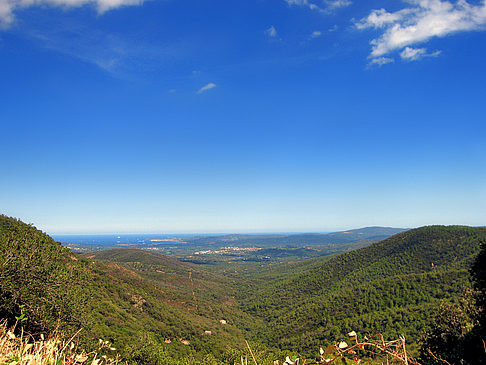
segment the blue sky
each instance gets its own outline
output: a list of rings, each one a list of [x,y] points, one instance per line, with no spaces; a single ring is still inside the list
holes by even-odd
[[[192,0],[37,0],[0,0],[0,142],[3,154],[0,184],[0,212],[20,218],[52,234],[73,233],[129,233],[326,231],[373,225],[412,227],[430,224],[486,225],[486,5],[484,1],[415,0],[411,1],[279,0],[210,1]]]

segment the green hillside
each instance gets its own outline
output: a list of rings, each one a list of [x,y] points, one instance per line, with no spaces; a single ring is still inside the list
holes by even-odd
[[[0,215],[0,315],[13,323],[20,314],[21,305],[28,320],[24,323],[25,329],[33,333],[52,330],[59,325],[66,336],[83,327],[78,339],[87,343],[97,338],[110,339],[125,357],[139,363],[171,363],[172,359],[184,357],[200,359],[209,354],[222,355],[229,345],[233,348],[244,346],[244,340],[241,331],[235,326],[235,322],[250,322],[245,314],[237,309],[232,296],[232,288],[223,285],[214,275],[206,277],[202,274],[191,274],[193,267],[162,256],[141,251],[111,252],[120,255],[122,261],[132,260],[134,256],[138,257],[139,264],[130,261],[132,266],[140,265],[134,270],[115,262],[103,262],[75,255],[40,231],[15,219]],[[227,320],[226,326],[220,323],[221,318]],[[172,339],[170,344],[165,343],[164,339]],[[189,345],[182,344],[182,340],[189,341]]]
[[[11,322],[15,320],[15,316],[20,316],[20,306],[25,305],[24,310],[29,319],[28,323],[30,328],[35,331],[41,331],[45,329],[54,327],[59,320],[63,329],[70,328],[76,328],[86,324],[86,304],[89,294],[81,289],[81,283],[87,282],[87,262],[83,260],[79,261],[69,250],[56,243],[47,235],[31,226],[14,219],[0,215],[0,316]]]
[[[361,249],[342,254],[259,268],[251,272],[236,273],[229,262],[226,275],[208,271],[199,265],[183,262],[151,251],[135,249],[116,249],[77,255],[34,227],[12,218],[0,215],[0,317],[8,319],[12,324],[22,314],[28,319],[22,323],[25,329],[34,334],[59,328],[67,337],[81,328],[78,340],[86,345],[100,338],[111,341],[122,356],[133,364],[232,364],[235,359],[239,361],[245,338],[251,339],[260,365],[272,364],[274,359],[283,359],[283,354],[269,350],[276,347],[306,356],[315,356],[318,347],[342,338],[345,333],[354,330],[361,335],[382,333],[388,338],[396,338],[403,333],[413,348],[422,330],[426,329],[440,301],[456,302],[464,289],[470,287],[469,268],[479,250],[479,242],[486,239],[486,228],[432,226],[407,231]]]
[[[320,344],[338,339],[346,332],[353,330],[363,334],[374,334],[380,332],[391,338],[403,334],[412,342],[416,341],[421,331],[427,326],[430,315],[440,300],[455,301],[463,289],[470,286],[468,269],[479,250],[479,240],[486,238],[486,228],[430,226],[408,231],[361,249],[340,255],[318,265],[318,260],[313,260],[308,268],[302,263],[286,268],[287,275],[275,281],[255,281],[240,291],[244,308],[249,313],[266,321],[266,326],[261,328],[261,333],[269,342],[286,348],[313,352]]]
[[[149,283],[164,293],[163,301],[175,306],[180,306],[185,310],[204,317],[217,320],[225,319],[228,323],[237,324],[241,328],[249,327],[255,320],[240,310],[235,298],[236,292],[234,285],[234,281],[230,281],[225,277],[204,270],[198,265],[183,263],[170,257],[156,253],[138,249],[112,249],[85,254],[88,258],[106,262],[108,266],[115,265],[131,273],[144,281]],[[214,330],[214,325],[206,330]]]

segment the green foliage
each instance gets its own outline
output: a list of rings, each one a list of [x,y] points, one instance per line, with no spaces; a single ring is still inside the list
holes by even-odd
[[[194,358],[194,364],[201,360],[200,356],[221,356],[229,345],[244,347],[243,334],[235,325],[239,321],[250,323],[249,317],[231,303],[232,289],[227,286],[220,287],[221,278],[205,273],[192,273],[193,267],[159,255],[153,257],[139,251],[130,253],[140,256],[140,261],[127,261],[123,263],[102,262],[75,255],[40,231],[15,219],[0,215],[0,316],[9,320],[11,324],[21,321],[25,330],[33,333],[52,331],[58,328],[68,337],[80,328],[83,328],[76,340],[89,346],[93,339],[103,338],[111,341],[124,357],[134,363],[143,358],[148,362],[164,364],[169,362],[160,359],[173,359],[176,363],[181,359]],[[218,321],[223,318],[228,318],[228,324],[224,326]],[[183,345],[180,340],[190,341],[190,346]],[[167,338],[173,339],[171,344],[164,344]],[[206,330],[213,332],[210,336],[203,335]]]
[[[481,244],[481,250],[478,255],[474,263],[471,268],[471,273],[473,277],[474,283],[474,287],[476,291],[476,297],[477,305],[479,310],[478,317],[478,330],[481,331],[481,337],[486,340],[486,240],[483,240]]]
[[[474,323],[471,313],[471,302],[464,302],[460,304],[441,303],[436,313],[433,318],[433,324],[430,329],[423,333],[420,343],[420,360],[426,364],[443,364],[445,360],[452,364],[465,364],[471,349],[467,350],[464,344],[469,341],[468,335],[469,335]]]
[[[486,244],[482,240],[481,249],[470,269],[474,283],[475,292],[469,292],[461,298],[458,304],[442,303],[439,307],[430,329],[423,335],[420,345],[420,356],[422,361],[427,364],[442,364],[446,362],[453,364],[486,364],[485,304],[486,280]]]
[[[31,226],[12,218],[0,216],[0,316],[10,322],[21,321],[25,328],[35,332],[43,329],[56,327],[73,328],[83,325],[83,305],[86,301],[86,296],[79,284],[83,281],[84,275],[83,269],[73,263],[76,259],[69,250],[54,242],[50,237]]]
[[[255,281],[240,290],[240,298],[246,311],[264,320],[266,324],[257,335],[282,348],[298,350],[308,355],[318,346],[339,337],[341,332],[350,329],[369,334],[381,333],[391,339],[404,334],[408,342],[415,342],[421,333],[428,325],[436,307],[440,300],[453,301],[459,297],[464,287],[470,286],[468,268],[479,250],[479,240],[486,236],[485,228],[431,226],[408,231],[362,249],[340,255],[317,266],[315,260],[308,270],[301,264],[294,270],[290,268],[287,276],[273,282]]]

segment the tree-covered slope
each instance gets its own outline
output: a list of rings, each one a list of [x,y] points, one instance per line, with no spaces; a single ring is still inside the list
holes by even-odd
[[[479,250],[479,242],[486,239],[486,228],[431,226],[404,232],[367,247],[339,255],[274,267],[270,271],[225,277],[153,252],[134,249],[116,249],[89,254],[85,257],[76,255],[33,227],[15,219],[0,215],[0,316],[13,321],[23,312],[28,319],[24,324],[29,331],[43,331],[59,326],[66,335],[83,327],[79,339],[87,341],[99,338],[110,340],[131,363],[172,364],[184,357],[187,364],[204,363],[221,364],[240,357],[233,349],[240,347],[246,337],[288,350],[298,350],[301,354],[314,355],[320,345],[343,338],[343,334],[353,330],[363,335],[380,332],[390,339],[403,333],[412,344],[426,326],[440,300],[455,301],[463,289],[470,287],[468,270]],[[214,356],[219,357],[220,362],[214,362]],[[222,318],[228,323],[220,324]]]
[[[203,356],[207,353],[221,354],[229,344],[233,347],[244,344],[242,332],[235,326],[235,322],[250,322],[229,297],[233,294],[227,285],[215,291],[216,279],[206,282],[204,277],[195,272],[191,274],[192,267],[164,257],[154,256],[149,260],[146,254],[142,253],[144,265],[140,270],[134,270],[115,262],[103,262],[75,255],[40,231],[15,219],[0,215],[0,316],[14,322],[22,310],[28,319],[23,324],[26,330],[35,332],[53,329],[59,325],[66,335],[78,329],[83,328],[79,338],[85,340],[101,338],[110,340],[127,357],[143,363],[156,353],[164,357],[163,363],[181,356]],[[177,286],[155,275],[173,275]],[[226,326],[220,323],[221,318],[227,320]],[[154,265],[160,272],[150,272]],[[164,340],[171,338],[171,343],[167,344]],[[189,345],[183,344],[182,340],[189,341]]]
[[[311,269],[307,270],[301,263],[283,279],[273,282],[258,282],[242,291],[241,297],[247,312],[265,320],[268,324],[261,331],[269,341],[285,348],[314,350],[319,344],[339,338],[342,334],[352,330],[370,334],[380,332],[392,337],[403,334],[413,341],[417,340],[420,331],[427,325],[429,316],[440,299],[454,301],[463,289],[470,286],[468,269],[479,250],[479,242],[486,237],[486,229],[457,226],[432,226],[407,231],[362,249],[340,255],[318,265],[313,261]]]
[[[220,275],[205,271],[201,266],[183,262],[161,254],[138,249],[113,249],[85,254],[88,258],[106,262],[108,266],[114,265],[149,283],[164,293],[164,301],[171,304],[183,306],[185,311],[194,312],[201,316],[219,319],[224,319],[229,323],[237,323],[240,328],[250,327],[254,320],[240,310],[235,298],[236,293],[232,281]]]
[[[88,295],[81,290],[80,283],[85,282],[87,272],[84,261],[78,263],[78,258],[67,249],[53,241],[49,236],[29,225],[25,224],[18,220],[0,215],[0,316],[13,322],[16,316],[20,316],[20,306],[25,306],[22,310],[29,319],[29,326],[36,331],[55,326],[58,321],[63,328],[80,326],[84,321],[85,316],[83,312]]]

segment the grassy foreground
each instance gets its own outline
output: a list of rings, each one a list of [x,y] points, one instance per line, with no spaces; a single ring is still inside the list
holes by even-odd
[[[4,320],[0,325],[0,364],[4,364],[15,365],[19,364],[28,365],[38,365],[77,364],[106,365],[119,364],[118,356],[110,356],[108,352],[114,352],[116,349],[112,347],[108,341],[99,340],[98,347],[96,351],[87,352],[77,347],[73,337],[67,340],[63,339],[60,334],[54,333],[51,337],[46,338],[42,335],[37,339],[21,330],[19,335],[14,333],[14,328],[9,328]]]

